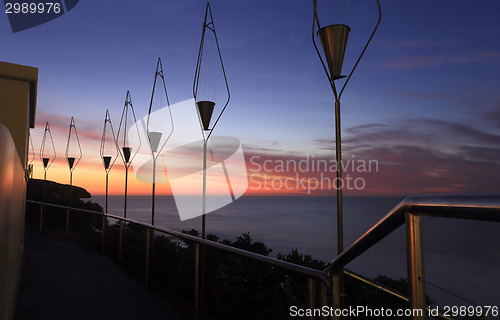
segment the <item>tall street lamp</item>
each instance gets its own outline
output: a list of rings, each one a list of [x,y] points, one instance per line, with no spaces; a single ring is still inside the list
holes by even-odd
[[[203,138],[203,189],[202,212],[202,238],[205,239],[206,194],[206,180],[207,158],[207,143],[215,127],[219,121],[229,102],[230,98],[230,92],[221,54],[211,10],[209,2],[207,3],[200,44],[194,80],[193,87],[193,93],[197,106]],[[209,88],[214,86],[209,80],[204,79],[200,82],[200,76],[202,71],[208,73],[211,71],[210,61],[204,61],[203,59],[206,31],[212,32],[214,39],[225,85],[225,89],[227,92],[227,98],[223,107],[213,124],[210,126],[213,113],[216,104],[215,97],[208,94],[204,96],[199,92],[202,86]]]
[[[128,171],[132,162],[139,150],[141,145],[139,130],[129,90],[127,92],[125,102],[117,134],[117,139],[118,151],[119,151],[125,167],[125,179],[124,202],[124,218],[127,218],[127,200],[128,178]],[[123,220],[120,220],[119,243],[119,247],[118,262],[121,263],[123,243]],[[130,134],[134,135],[131,138]]]
[[[169,101],[165,81],[161,60],[159,57],[158,59],[153,86],[147,120],[147,135],[153,160],[152,203],[152,209],[151,224],[154,225],[155,217],[155,193],[156,171],[156,161],[173,132],[174,126]],[[168,109],[168,113],[165,113],[165,108]]]
[[[338,92],[335,81],[346,77],[341,71],[348,38],[351,28],[343,24],[332,24],[321,28],[317,13],[317,0],[313,0],[314,11],[312,33],[312,39],[314,46],[328,79],[335,98],[335,125],[336,131],[335,135],[336,143],[336,180],[337,202],[337,251],[339,255],[343,252],[343,216],[342,193],[342,167],[341,162],[342,158],[341,149],[341,130],[340,107],[340,99],[343,92],[352,75],[373,37],[381,21],[381,9],[379,0],[376,0],[379,14],[377,23],[361,53],[340,90]],[[336,273],[339,278],[335,281],[338,291],[334,295],[334,305],[340,308],[340,297],[343,293],[340,292],[341,286],[340,286],[342,271]],[[326,61],[326,66],[316,44],[315,35],[316,28],[318,29],[317,34],[321,43]]]
[[[108,180],[109,172],[114,164],[118,156],[119,152],[115,134],[113,128],[108,109],[106,111],[100,148],[100,156],[104,166],[106,176],[105,185],[105,213],[108,214]],[[102,221],[102,250],[104,253],[105,245],[105,236],[107,220],[103,214]],[[123,226],[120,222],[120,227]],[[120,228],[120,233],[123,230]]]
[[[139,130],[131,98],[130,92],[127,91],[125,102],[117,135],[117,142],[119,149],[125,168],[124,214],[125,219],[127,216],[127,200],[128,178],[128,170],[135,156],[138,152],[141,144]],[[134,129],[138,132],[135,139],[129,136]]]
[[[230,98],[230,92],[221,54],[210,5],[207,1],[200,43],[193,85],[193,94],[197,107],[203,139],[203,173],[202,208],[202,238],[206,239],[206,234],[205,230],[206,220],[207,172],[207,144],[214,130],[229,102]],[[227,97],[223,106],[215,121],[211,121],[216,104],[215,93],[217,84],[212,80],[214,68],[211,64],[218,62],[211,61],[211,58],[219,60]],[[200,305],[204,305],[204,248],[202,245],[201,252],[201,258],[196,269],[196,276],[198,280],[198,276],[201,270],[199,281],[200,282],[196,281],[195,306],[195,310],[198,314]],[[207,33],[213,35],[213,40],[212,44],[205,41]],[[210,55],[215,51],[210,49],[214,43],[216,47],[216,57]]]
[[[108,213],[108,178],[109,172],[114,164],[118,156],[119,151],[117,145],[116,138],[108,110],[106,110],[104,122],[103,132],[101,140],[100,151],[100,156],[103,163],[106,175],[105,196],[105,212]]]
[[[67,160],[69,166],[70,174],[70,186],[72,186],[72,177],[74,169],[75,169],[82,157],[82,152],[81,148],[74,119],[75,118],[71,117],[69,128],[68,138],[67,143],[65,156]]]
[[[47,121],[44,132],[44,134],[42,139],[42,143],[40,151],[40,158],[42,161],[44,169],[44,179],[46,182],[47,171],[50,166],[56,158],[56,153],[54,144],[50,129],[49,123]],[[44,196],[44,202],[45,200],[45,194]]]
[[[31,133],[31,131],[29,131],[29,149],[27,165],[27,171],[26,176],[27,174],[27,180],[33,178],[33,162],[35,159],[36,158],[33,144]]]
[[[69,128],[68,138],[67,143],[65,155],[69,166],[70,174],[70,183],[69,202],[69,206],[73,205],[72,204],[72,199],[73,195],[72,180],[73,172],[82,157],[81,145],[80,144],[74,119],[75,118],[71,117]],[[69,237],[69,228],[70,212],[68,208],[66,211],[66,234],[67,240]]]
[[[46,183],[47,171],[50,166],[56,158],[56,153],[54,144],[50,129],[49,123],[46,122],[44,133],[40,150],[40,158],[42,161],[44,169],[44,183],[43,202],[46,202]],[[40,232],[42,232],[43,212],[44,207],[43,204],[40,208]]]

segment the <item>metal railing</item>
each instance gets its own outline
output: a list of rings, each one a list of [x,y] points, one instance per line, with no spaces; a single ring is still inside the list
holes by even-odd
[[[335,308],[342,308],[342,296],[340,283],[344,275],[359,280],[375,289],[384,292],[401,300],[409,302],[410,308],[423,310],[420,314],[416,313],[411,318],[416,319],[426,319],[426,308],[425,281],[423,263],[422,216],[430,216],[500,222],[500,195],[465,195],[463,196],[413,196],[405,199],[333,261],[328,269],[323,272],[281,260],[247,251],[173,230],[152,225],[131,219],[99,212],[28,200],[29,203],[69,210],[91,213],[102,216],[102,240],[104,245],[106,218],[118,220],[120,229],[119,250],[118,258],[122,256],[123,240],[123,224],[129,223],[144,227],[147,231],[146,235],[145,276],[147,286],[149,267],[151,234],[155,231],[175,237],[195,244],[194,257],[195,264],[194,273],[195,300],[196,320],[201,309],[200,298],[203,294],[203,286],[200,280],[201,264],[200,259],[203,246],[217,249],[303,275],[308,278],[308,307],[314,309],[317,303]],[[406,223],[407,259],[409,290],[407,297],[401,293],[343,268],[348,264],[395,230]],[[451,319],[440,314],[440,318]],[[319,282],[320,290],[315,290]],[[332,316],[334,320],[342,317]]]
[[[106,218],[119,220],[119,245],[118,262],[122,258],[123,242],[124,224],[129,223],[146,228],[146,234],[145,277],[146,285],[148,285],[149,274],[149,265],[151,250],[150,246],[152,237],[151,234],[155,231],[178,238],[183,241],[193,242],[195,245],[194,256],[195,266],[194,270],[195,288],[195,315],[197,320],[201,309],[200,301],[203,294],[202,289],[203,286],[200,280],[200,276],[202,271],[200,260],[202,256],[202,250],[203,246],[218,249],[231,254],[261,262],[268,265],[273,266],[300,274],[308,278],[308,308],[314,309],[317,301],[322,305],[327,305],[327,293],[330,288],[330,284],[328,274],[324,272],[271,257],[258,254],[220,243],[204,239],[181,232],[161,227],[151,225],[143,222],[106,213],[36,201],[27,200],[27,203],[38,205],[62,209],[67,212],[72,211],[77,211],[102,216],[102,244],[104,247],[106,228]],[[66,219],[66,237],[69,237],[69,219]],[[321,290],[315,290],[319,284]]]
[[[413,319],[426,319],[426,309],[425,282],[423,258],[422,216],[430,216],[500,222],[500,195],[461,195],[457,196],[413,196],[405,199],[369,230],[336,258],[331,262],[330,275],[332,283],[331,287],[334,307],[341,305],[341,288],[340,284],[343,267],[361,255],[371,247],[402,225],[406,224],[407,260],[409,291],[409,300],[410,308],[422,310],[420,314],[413,315]]]

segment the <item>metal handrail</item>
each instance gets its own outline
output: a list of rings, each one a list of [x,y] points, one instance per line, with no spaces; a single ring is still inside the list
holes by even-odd
[[[148,229],[148,244],[151,230],[171,235],[183,240],[196,243],[196,251],[199,255],[199,245],[204,245],[218,249],[308,276],[310,280],[309,286],[310,306],[314,306],[314,296],[310,296],[314,287],[313,279],[321,281],[325,289],[331,292],[331,298],[341,293],[335,292],[336,277],[340,272],[359,280],[402,300],[409,301],[411,306],[421,309],[429,309],[425,304],[425,291],[419,282],[423,282],[423,265],[422,260],[423,254],[420,216],[430,216],[500,222],[500,195],[494,194],[490,195],[419,196],[413,196],[406,198],[334,260],[325,272],[254,253],[166,228],[151,225],[140,221],[95,211],[29,200],[26,202],[40,205],[95,214],[105,217],[118,220],[122,228],[124,222],[131,223],[142,226]],[[407,227],[409,282],[410,287],[409,298],[403,295],[344,268],[347,264],[355,259],[406,222]],[[322,300],[326,298],[326,292],[322,289]],[[426,316],[417,316],[412,319],[424,319]],[[439,314],[439,318],[452,319]]]
[[[343,273],[348,276],[370,286],[378,291],[383,292],[400,300],[407,302],[411,301],[408,297],[400,292],[393,289],[388,286],[377,283],[355,272],[344,268]],[[445,316],[442,312],[438,312],[437,317],[442,319],[451,320],[455,320],[453,317]],[[431,310],[430,306],[425,309],[427,310]]]
[[[113,219],[142,226],[146,228],[174,236],[180,239],[193,242],[215,248],[241,256],[266,263],[272,265],[295,272],[303,274],[309,277],[314,278],[322,282],[326,288],[329,288],[329,279],[327,274],[321,271],[270,257],[247,251],[220,243],[201,238],[166,228],[155,226],[136,220],[110,214],[89,210],[65,206],[30,200],[25,201],[29,203],[54,207],[69,210],[91,213],[107,217]]]
[[[409,287],[408,294],[410,308],[421,311],[412,315],[412,320],[426,320],[425,309],[427,310],[425,290],[425,276],[423,260],[424,256],[422,226],[422,216],[430,216],[500,222],[500,195],[455,195],[453,196],[415,196],[409,197],[404,200],[341,254],[331,262],[329,272],[331,280],[332,295],[333,299],[332,304],[337,307],[341,306],[340,298],[342,294],[339,284],[343,268],[345,266],[402,225],[406,224],[408,282]]]
[[[331,262],[331,270],[337,270],[342,268],[352,261],[399,227],[405,223],[405,214],[408,213],[418,216],[430,216],[476,220],[500,222],[500,195],[495,194],[491,195],[465,195],[443,196],[415,196],[407,197],[376,224],[350,246],[341,254]]]

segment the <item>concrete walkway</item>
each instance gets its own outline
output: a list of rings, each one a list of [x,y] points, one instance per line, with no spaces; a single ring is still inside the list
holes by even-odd
[[[145,289],[143,282],[120,269],[116,263],[106,256],[98,252],[91,251],[62,241],[54,240],[38,234],[27,233],[25,243],[24,263],[18,297],[15,320],[90,320],[103,320],[116,319],[120,320],[165,319],[171,320],[184,319],[180,315],[171,310],[160,298]]]

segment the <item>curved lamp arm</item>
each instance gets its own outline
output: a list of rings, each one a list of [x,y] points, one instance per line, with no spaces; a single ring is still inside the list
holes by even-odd
[[[170,105],[163,71],[162,65],[161,58],[158,58],[156,71],[155,72],[155,76],[150,103],[147,120],[147,126],[146,130],[148,134],[148,139],[151,147],[151,143],[149,135],[150,130],[149,132],[150,117],[152,110],[154,96],[156,88],[156,82],[159,76],[161,79],[166,98],[167,106],[169,112],[169,116],[171,124],[171,129],[167,137],[164,141],[159,150],[156,151],[156,157],[151,149],[153,157],[157,158],[172,135],[174,130],[174,124]]]
[[[117,135],[117,142],[118,150],[123,161],[125,166],[128,168],[135,157],[137,153],[140,148],[142,143],[140,139],[140,134],[139,130],[137,126],[137,122],[134,109],[132,103],[131,96],[129,91],[127,91],[126,97],[118,130]],[[128,118],[132,116],[133,122],[133,126],[135,126],[137,132],[137,136],[138,144],[137,149],[135,153],[131,154],[128,162],[127,162],[123,153],[123,149],[121,151],[119,145],[121,139],[119,135],[123,132],[124,136],[123,137],[124,143],[123,147],[126,145],[125,144],[126,138],[128,134],[127,130],[128,130],[127,126]],[[131,115],[128,114],[130,108]]]
[[[47,136],[50,140],[54,156],[53,158],[48,160],[47,165],[44,164],[44,171],[48,171],[47,170],[54,161],[56,158],[56,153],[54,144],[52,136],[50,129],[49,123],[47,120],[42,141],[40,152],[40,159],[44,162],[44,158]],[[48,132],[48,137],[47,135]]]
[[[215,127],[220,119],[228,104],[230,100],[230,92],[228,84],[227,78],[224,67],[221,53],[216,32],[212,14],[210,6],[207,1],[207,4],[204,21],[198,57],[195,73],[195,77],[193,85],[193,95],[196,101],[200,73],[202,57],[203,53],[203,49],[205,37],[205,32],[208,28],[214,35],[216,45],[223,74],[227,92],[227,99],[225,104],[218,116],[211,129],[206,139],[207,140],[209,139]],[[210,22],[207,23],[208,14],[210,14]]]
[[[326,74],[334,94],[336,101],[338,98],[338,96],[335,84],[330,75],[327,68],[326,67],[322,57],[318,48],[315,41],[315,26],[317,25],[319,31],[320,28],[319,19],[318,19],[316,7],[317,7],[317,0],[313,0],[314,13],[313,18],[312,35],[312,39],[315,49]]]
[[[120,153],[119,147],[118,147],[116,139],[110,116],[109,111],[107,108],[106,111],[104,122],[102,138],[101,137],[100,154],[101,160],[104,164],[106,173],[110,173],[109,172],[114,164]],[[114,148],[116,151],[114,158],[112,156],[107,168],[106,169],[106,165],[104,161],[104,156],[106,156],[105,151],[106,140],[107,134],[107,129],[108,125],[111,132],[112,141],[114,146]]]
[[[319,20],[317,16],[317,9],[316,11],[317,4],[317,0],[313,1],[314,10],[313,23],[312,34],[312,38],[314,46],[318,55],[329,80],[331,86],[335,96],[335,100],[339,100],[346,86],[359,63],[366,50],[372,39],[379,26],[382,17],[381,8],[379,0],[376,0],[378,8],[379,15],[378,20],[368,40],[356,62],[345,82],[341,89],[340,93],[337,93],[336,87],[334,82],[331,77],[324,63],[320,53],[315,42],[315,37],[314,33],[315,29],[315,25],[317,24],[318,30],[320,29]]]
[[[375,27],[370,36],[367,42],[354,66],[344,84],[339,94],[339,100],[345,88],[356,68],[365,52],[373,37],[378,28],[382,17],[381,8],[379,0],[376,0],[377,2],[378,9],[379,13],[379,17]]]
[[[70,168],[71,173],[76,167],[80,161],[82,157],[82,151],[77,131],[76,126],[74,119],[74,117],[71,117],[68,136],[66,150],[65,155],[66,159],[69,159],[69,154],[71,139],[71,134],[73,133],[73,129],[76,137],[76,144],[77,142],[79,156],[74,163]]]

